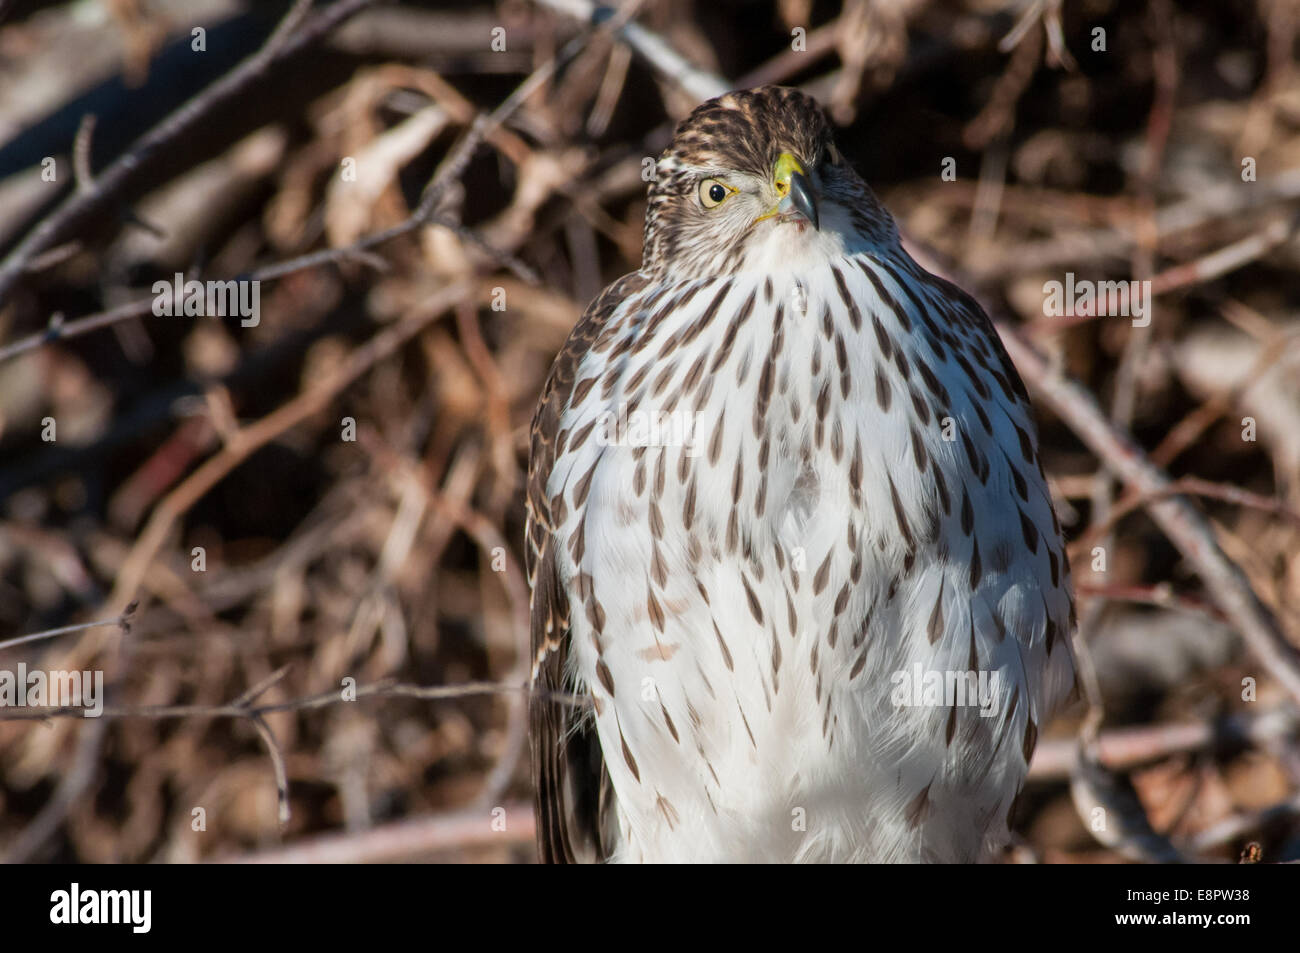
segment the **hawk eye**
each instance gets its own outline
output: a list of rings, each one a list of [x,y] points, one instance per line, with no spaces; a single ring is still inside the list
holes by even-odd
[[[702,204],[707,208],[713,208],[719,205],[731,195],[735,190],[714,179],[706,179],[701,182],[699,189],[699,197]]]

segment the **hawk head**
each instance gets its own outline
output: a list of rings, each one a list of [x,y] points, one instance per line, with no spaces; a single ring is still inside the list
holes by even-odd
[[[824,111],[811,96],[792,88],[769,86],[732,92],[702,104],[678,125],[672,142],[659,159],[649,191],[642,270],[653,277],[673,280],[795,265],[802,257],[836,257],[870,245],[896,245],[897,233],[892,219],[836,148]]]

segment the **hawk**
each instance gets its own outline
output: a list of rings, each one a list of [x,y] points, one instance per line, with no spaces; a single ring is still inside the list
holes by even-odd
[[[1008,813],[1025,777],[1039,727],[1073,688],[1073,601],[1065,552],[1041,463],[1027,394],[987,316],[967,293],[920,267],[903,249],[891,217],[837,149],[821,107],[797,89],[765,87],[708,100],[679,125],[649,187],[642,268],[610,285],[591,305],[554,362],[532,424],[527,501],[527,549],[533,658],[530,716],[539,852],[545,861],[706,862],[966,862],[984,859],[1008,837]]]

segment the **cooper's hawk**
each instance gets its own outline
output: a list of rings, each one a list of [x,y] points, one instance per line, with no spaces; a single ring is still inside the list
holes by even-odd
[[[918,266],[901,247],[892,217],[836,149],[820,106],[797,90],[767,87],[709,100],[679,125],[650,185],[642,268],[607,288],[588,309],[554,364],[533,424],[528,495],[528,571],[532,588],[533,696],[530,702],[539,845],[542,858],[677,861],[966,861],[978,859],[1007,837],[1007,820],[1042,723],[1072,687],[1072,599],[1064,550],[1040,461],[1027,395],[986,315],[969,295]]]

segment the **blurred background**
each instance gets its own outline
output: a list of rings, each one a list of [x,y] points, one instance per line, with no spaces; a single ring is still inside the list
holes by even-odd
[[[278,859],[532,861],[524,695],[529,659],[522,535],[528,423],[548,365],[589,300],[640,261],[646,164],[709,88],[799,84],[827,105],[843,152],[895,213],[915,255],[963,283],[1090,402],[1172,479],[1281,634],[1271,661],[1242,636],[1241,613],[1142,509],[1152,493],[1113,478],[1078,422],[1030,382],[1057,507],[1070,543],[1092,694],[1043,733],[1007,861],[1300,860],[1300,763],[1295,695],[1284,686],[1300,635],[1300,138],[1299,0],[781,0],[648,0],[596,15],[585,1],[240,3],[235,0],[0,0],[0,669],[103,671],[108,707],[103,718],[0,706],[0,857],[11,861],[180,862],[265,856]],[[154,314],[157,289],[182,280],[260,280],[257,317]],[[1072,281],[1151,281],[1150,323],[1049,308],[1045,284]],[[50,628],[117,620],[135,603],[127,621],[7,645]],[[1081,732],[1091,753],[1081,770],[1073,757]]]

